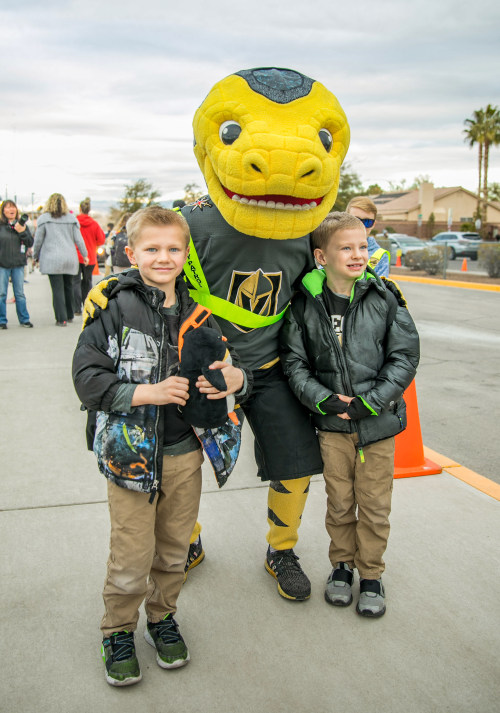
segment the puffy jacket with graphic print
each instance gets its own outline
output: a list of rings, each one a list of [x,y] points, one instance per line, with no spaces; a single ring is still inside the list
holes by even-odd
[[[153,493],[158,490],[161,478],[163,451],[163,408],[153,405],[136,406],[131,414],[111,412],[111,406],[119,388],[124,383],[141,384],[158,382],[178,373],[179,363],[177,349],[168,348],[167,331],[161,312],[165,297],[161,290],[145,285],[138,270],[130,270],[119,275],[110,292],[107,308],[96,312],[95,318],[86,322],[75,351],[72,370],[75,389],[83,405],[89,410],[97,411],[96,426],[93,449],[97,457],[99,470],[117,485],[141,492]],[[178,279],[175,287],[180,307],[179,331],[209,327],[221,331],[208,310],[202,308],[192,300],[183,281]],[[230,348],[233,364],[241,368],[236,354]],[[244,368],[248,380],[252,376]],[[248,395],[249,388],[240,401]]]
[[[358,432],[360,447],[397,434],[406,427],[406,409],[402,394],[414,378],[419,360],[419,336],[401,294],[397,302],[394,294],[398,289],[379,277],[368,267],[363,276],[355,282],[344,321],[342,345],[334,331],[322,294],[326,276],[324,270],[314,270],[306,275],[285,316],[280,338],[281,359],[292,390],[300,400],[313,413],[313,421],[319,430],[353,433]],[[373,414],[357,420],[345,420],[332,413],[325,413],[322,404],[333,394],[360,396]]]

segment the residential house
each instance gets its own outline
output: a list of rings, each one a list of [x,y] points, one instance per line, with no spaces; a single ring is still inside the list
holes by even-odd
[[[449,230],[462,230],[464,223],[474,225],[474,215],[477,209],[477,195],[463,187],[437,188],[430,182],[423,182],[418,189],[385,193],[371,197],[377,207],[377,228],[380,233],[385,227],[391,227],[397,232],[428,238],[439,232]],[[491,230],[496,233],[500,230],[500,203],[488,202],[485,232]]]

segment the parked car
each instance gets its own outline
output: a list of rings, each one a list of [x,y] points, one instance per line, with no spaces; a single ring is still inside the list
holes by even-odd
[[[480,235],[474,232],[440,232],[431,239],[431,244],[447,244],[449,248],[449,258],[453,260],[457,257],[469,257],[473,260],[477,260],[478,254],[478,248],[482,241]]]
[[[394,265],[396,262],[398,254],[401,254],[401,262],[403,266],[405,263],[405,255],[408,250],[419,250],[426,247],[426,242],[416,237],[397,233],[391,233],[383,237],[390,242],[390,249],[389,249],[391,256],[390,264]]]

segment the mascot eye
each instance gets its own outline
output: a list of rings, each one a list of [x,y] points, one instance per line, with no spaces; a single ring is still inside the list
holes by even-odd
[[[331,133],[326,129],[321,129],[319,132],[319,137],[326,151],[330,153],[333,143],[333,139]]]
[[[233,144],[240,135],[242,130],[240,125],[233,120],[229,120],[222,123],[219,130],[219,134],[220,138],[224,144],[229,145]]]

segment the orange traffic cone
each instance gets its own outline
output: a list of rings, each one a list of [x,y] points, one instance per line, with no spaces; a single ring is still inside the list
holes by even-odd
[[[93,275],[100,275],[100,272],[98,263],[96,261],[96,263],[93,270]]]
[[[394,478],[412,477],[417,476],[437,474],[442,472],[442,467],[425,457],[424,454],[417,400],[415,381],[412,382],[404,394],[407,410],[407,429],[395,437]]]
[[[463,258],[462,266],[461,267],[461,271],[466,272],[467,272],[467,259],[465,258]]]
[[[401,267],[402,265],[401,258],[402,257],[398,254],[396,258],[396,261],[395,266],[397,267]]]

